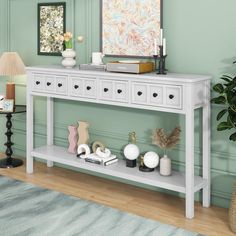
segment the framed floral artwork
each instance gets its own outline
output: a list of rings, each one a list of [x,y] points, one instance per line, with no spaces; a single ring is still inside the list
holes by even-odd
[[[107,56],[112,56],[145,57],[152,57],[154,54],[154,44],[160,42],[162,23],[162,0],[101,0],[101,51]]]
[[[64,49],[63,41],[59,40],[59,36],[64,34],[65,30],[66,3],[64,2],[58,2],[56,3],[39,3],[38,6],[38,55],[46,55],[61,56],[61,53]]]

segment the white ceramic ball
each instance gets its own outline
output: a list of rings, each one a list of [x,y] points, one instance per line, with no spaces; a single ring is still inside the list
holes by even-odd
[[[149,168],[154,168],[158,166],[159,162],[159,157],[157,153],[150,151],[151,152],[147,152],[144,156],[144,159],[143,159],[145,166],[147,166]]]
[[[133,160],[137,159],[140,153],[139,148],[134,144],[128,144],[124,149],[124,155],[127,159],[132,160]]]

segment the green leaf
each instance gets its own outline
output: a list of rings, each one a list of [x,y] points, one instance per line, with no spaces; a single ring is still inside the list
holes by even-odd
[[[231,129],[233,127],[232,124],[227,123],[229,122],[220,122],[222,123],[218,124],[217,129],[219,131],[228,130],[226,129]]]
[[[229,110],[226,109],[222,110],[222,111],[218,113],[217,117],[217,121],[219,121],[225,114],[225,113]]]
[[[232,135],[231,134],[229,139],[232,141],[236,141],[236,132],[234,133]]]
[[[226,100],[224,96],[219,96],[219,97],[211,99],[211,102],[217,104],[225,104],[226,102]]]
[[[222,84],[219,83],[215,85],[214,84],[213,89],[214,91],[221,94],[222,93],[224,92],[224,88]]]
[[[219,78],[227,82],[231,82],[231,80],[230,79],[225,77],[223,77]]]

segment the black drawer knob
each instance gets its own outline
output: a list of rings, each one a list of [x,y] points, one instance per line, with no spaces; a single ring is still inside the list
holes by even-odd
[[[157,93],[153,93],[153,97],[155,98],[159,95]]]
[[[169,99],[173,99],[174,97],[173,93],[172,95],[171,93],[169,96]]]
[[[104,92],[108,92],[110,90],[108,88],[104,88]]]
[[[58,86],[59,88],[63,86],[62,85],[61,83],[58,83]]]
[[[50,86],[51,84],[51,82],[47,82],[47,86]]]
[[[118,94],[122,93],[122,91],[123,90],[119,89],[117,91]]]
[[[36,81],[36,85],[39,85],[40,83],[40,81]]]
[[[87,86],[87,90],[91,90],[91,87],[89,86]]]
[[[142,95],[142,92],[140,91],[138,91],[137,95],[140,96]]]
[[[74,88],[77,89],[80,87],[78,85],[74,85]]]

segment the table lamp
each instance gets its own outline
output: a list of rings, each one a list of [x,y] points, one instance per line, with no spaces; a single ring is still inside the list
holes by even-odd
[[[3,53],[0,59],[0,76],[8,76],[10,77],[10,81],[7,82],[6,87],[6,99],[13,99],[15,104],[15,84],[13,80],[12,81],[12,77],[19,75],[23,75],[26,74],[25,67],[24,63],[23,62],[17,52],[6,52],[4,53]]]

